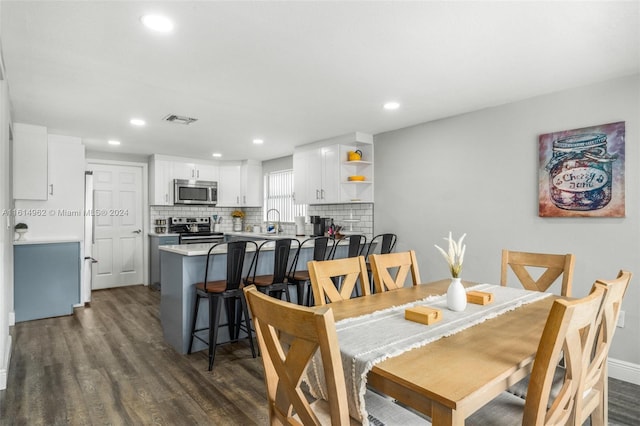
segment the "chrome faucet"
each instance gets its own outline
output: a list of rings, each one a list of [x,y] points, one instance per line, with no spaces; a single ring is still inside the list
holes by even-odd
[[[277,221],[275,224],[274,222],[275,232],[277,235],[280,231],[280,213],[278,209],[273,208],[268,210],[267,210],[266,214],[267,226],[267,230],[269,226],[269,213],[272,211],[276,212],[278,216],[277,217]]]

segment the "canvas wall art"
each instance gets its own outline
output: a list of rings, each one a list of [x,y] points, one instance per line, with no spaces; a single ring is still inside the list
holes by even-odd
[[[544,134],[539,136],[539,217],[625,217],[625,178],[624,174],[625,154],[625,122],[617,122],[595,126]]]

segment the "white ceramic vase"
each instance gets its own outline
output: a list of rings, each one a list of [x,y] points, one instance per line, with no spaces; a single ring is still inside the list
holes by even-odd
[[[22,241],[26,240],[26,239],[25,235],[28,230],[23,228],[22,229],[18,229],[14,230],[18,233],[18,237],[17,241]]]
[[[237,231],[238,232],[243,230],[243,219],[239,217],[233,217],[232,219],[233,227],[233,231]]]
[[[449,286],[447,292],[447,306],[450,310],[455,311],[461,311],[465,310],[467,303],[466,292],[461,282],[461,278],[452,278]]]

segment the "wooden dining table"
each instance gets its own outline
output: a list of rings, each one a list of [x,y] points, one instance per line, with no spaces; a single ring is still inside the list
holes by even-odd
[[[545,323],[553,302],[557,297],[551,296],[515,309],[450,336],[408,351],[374,365],[367,377],[367,385],[431,417],[433,425],[463,425],[466,418],[509,387],[530,373],[532,364]],[[434,282],[337,302],[331,304],[336,321],[354,317],[419,300],[428,296],[446,293],[450,279]],[[462,281],[467,288],[477,283]]]

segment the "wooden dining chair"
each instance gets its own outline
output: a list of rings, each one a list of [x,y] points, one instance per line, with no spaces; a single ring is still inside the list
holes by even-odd
[[[369,295],[370,291],[367,270],[363,256],[359,256],[323,261],[310,261],[308,264],[315,306],[321,306],[326,304],[328,299],[329,303],[351,298],[351,296],[358,282],[361,295]],[[341,278],[341,283],[339,288],[335,285],[334,278]]]
[[[561,296],[571,296],[571,287],[573,275],[574,261],[574,254],[568,254],[562,255],[511,251],[502,249],[501,274],[500,282],[502,286],[506,286],[509,266],[524,288],[533,291],[545,291],[562,275]],[[528,268],[538,268],[544,270],[538,278],[534,280]]]
[[[346,385],[333,313],[330,307],[311,308],[297,305],[269,297],[258,291],[255,286],[248,286],[244,291],[253,319],[259,346],[262,354],[271,425],[332,425],[336,426],[357,425],[362,424],[349,416]],[[365,401],[369,416],[369,424],[397,424],[406,425],[429,424],[425,420],[393,402],[368,390],[365,394]],[[327,390],[326,394],[327,400],[318,399],[310,403],[301,386],[303,374],[315,352],[319,350]]]
[[[620,312],[621,303],[631,278],[632,273],[621,270],[615,280],[597,280],[594,284],[591,291],[595,291],[596,288],[601,287],[605,290],[605,298],[599,311],[597,321],[598,333],[590,363],[586,368],[587,372],[584,388],[584,406],[582,423],[591,415],[591,426],[604,425],[608,424],[608,381],[607,362],[608,354]],[[565,367],[561,365],[556,367],[551,393],[552,398],[558,394],[563,385],[566,372]],[[526,399],[529,382],[529,376],[509,388],[509,392]],[[590,391],[595,388],[595,392]]]
[[[598,324],[598,333],[592,358],[587,370],[586,379],[582,387],[582,392],[578,394],[583,396],[583,414],[580,418],[581,425],[590,416],[592,426],[608,425],[608,378],[607,361],[609,352],[619,316],[622,302],[632,275],[630,272],[621,270],[615,280],[597,280],[592,291],[599,287],[605,288],[606,294],[599,313]]]
[[[365,260],[368,270],[370,283],[372,287],[370,291],[374,292],[375,290],[373,287],[374,283],[372,269],[370,259],[371,255],[376,254],[387,254],[393,251],[397,242],[397,235],[392,233],[384,233],[374,236],[368,244],[365,254]]]
[[[466,419],[466,425],[574,425],[583,424],[579,420],[589,408],[585,405],[582,397],[587,379],[589,364],[598,330],[597,323],[599,310],[605,295],[604,287],[597,286],[592,293],[582,299],[570,300],[558,299],[554,301],[544,328],[533,365],[527,396],[525,400],[507,392],[503,392],[496,398]],[[564,356],[566,364],[566,371],[562,388],[555,397],[550,394],[559,359]]]
[[[403,287],[406,281],[409,272],[411,272],[412,282],[414,286],[420,283],[420,278],[415,251],[411,250],[406,252],[402,252],[385,254],[373,254],[369,257],[376,293],[397,289]],[[395,276],[392,276],[392,272],[395,268]]]

